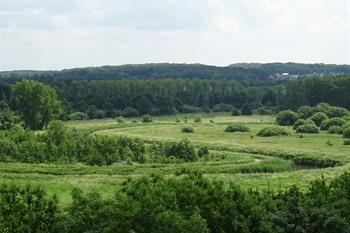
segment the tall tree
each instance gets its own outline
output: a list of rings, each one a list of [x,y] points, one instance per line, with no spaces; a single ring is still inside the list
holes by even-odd
[[[28,80],[23,80],[15,85],[12,90],[16,105],[19,112],[22,116],[25,126],[35,130],[41,129],[47,126],[50,121],[58,118],[63,112],[62,104],[58,99],[55,89],[36,81]]]

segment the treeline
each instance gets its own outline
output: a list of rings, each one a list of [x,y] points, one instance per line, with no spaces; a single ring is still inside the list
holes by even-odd
[[[268,108],[258,112],[270,114],[283,109],[290,109],[295,110],[303,105],[313,106],[321,102],[325,102],[335,106],[350,108],[350,75],[340,77],[321,77],[292,81],[282,84],[269,86],[244,84],[229,80],[205,80],[195,79],[191,80],[177,79],[153,80],[99,80],[87,81],[71,80],[52,82],[51,86],[55,89],[64,107],[64,115],[62,119],[67,119],[70,114],[77,112],[87,113],[89,118],[115,117],[121,115],[126,117],[147,114],[155,115],[196,112],[221,111],[230,111],[234,108],[242,109],[246,104],[253,111],[263,107]],[[0,98],[10,104],[13,110],[17,111],[20,101],[15,102],[14,94],[10,85],[3,83],[0,87],[1,93]],[[78,115],[78,117],[84,118],[84,116]]]
[[[84,193],[78,189],[73,190],[72,195],[73,202],[64,208],[60,208],[58,198],[47,195],[43,189],[28,186],[24,188],[12,185],[0,185],[0,229],[4,232],[51,232],[102,232],[124,233],[128,232],[181,233],[185,232],[200,233],[210,232],[271,233],[285,232],[332,233],[346,233],[350,231],[350,174],[346,173],[328,182],[322,179],[311,182],[309,188],[306,192],[302,192],[296,187],[292,187],[288,190],[275,192],[270,191],[260,192],[256,190],[244,191],[232,183],[228,184],[210,180],[195,172],[182,171],[177,173],[177,177],[167,178],[155,175],[148,177],[142,177],[124,182],[112,197],[102,197],[101,193]]]

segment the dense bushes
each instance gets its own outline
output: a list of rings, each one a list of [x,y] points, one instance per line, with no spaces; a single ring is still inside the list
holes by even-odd
[[[310,119],[318,126],[320,126],[322,122],[329,119],[327,115],[325,113],[321,112],[316,112],[318,113],[313,114]]]
[[[342,134],[343,130],[342,127],[338,126],[332,126],[326,131],[330,134]]]
[[[29,187],[23,188],[12,186],[0,186],[0,228],[5,232],[60,232],[65,233],[86,232],[99,232],[103,233],[112,232],[157,232],[174,233],[190,232],[194,233],[217,232],[265,233],[300,232],[346,233],[350,231],[350,217],[348,207],[350,203],[350,173],[345,173],[327,183],[323,178],[311,183],[308,190],[301,192],[295,185],[286,191],[270,192],[244,191],[234,184],[210,180],[195,172],[182,171],[177,173],[177,177],[162,177],[156,175],[129,180],[123,183],[114,196],[102,198],[101,193],[90,193],[86,194],[76,188],[72,193],[72,203],[66,208],[61,210],[57,208],[57,199],[49,197],[43,190]]]
[[[190,141],[186,139],[182,139],[181,141],[177,142],[172,142],[161,144],[159,145],[158,149],[158,153],[162,155],[164,155],[168,157],[174,156],[175,158],[180,159],[186,161],[194,161],[198,158],[194,147],[190,142]]]
[[[212,111],[215,112],[231,112],[233,110],[234,106],[230,104],[221,103],[216,105],[215,104],[212,108]]]
[[[343,137],[346,138],[350,138],[350,127],[346,128],[343,130]]]
[[[249,128],[246,126],[242,124],[236,123],[238,124],[233,124],[229,125],[225,128],[225,132],[249,132]]]
[[[310,120],[298,119],[293,125],[293,129],[296,130],[299,126],[303,125],[312,124],[310,125],[315,125],[315,124],[314,122]]]
[[[341,118],[335,117],[336,118],[332,118],[328,120],[323,121],[320,126],[320,129],[323,130],[328,130],[330,127],[335,126],[342,126],[346,124],[346,121]]]
[[[294,112],[290,110],[280,111],[276,116],[276,120],[279,125],[292,125],[298,120],[299,116]]]
[[[262,129],[257,133],[257,136],[263,137],[280,136],[285,136],[289,135],[289,132],[285,129],[281,127],[266,127]]]
[[[319,128],[316,126],[312,124],[304,124],[306,125],[301,125],[296,128],[296,132],[299,133],[304,133],[315,134],[319,133]]]
[[[149,123],[153,121],[152,117],[148,114],[144,115],[143,114],[142,121],[142,122],[147,123]]]
[[[241,111],[239,109],[235,108],[233,108],[231,114],[233,116],[240,116],[241,115]]]
[[[252,115],[253,113],[253,111],[249,105],[250,104],[244,104],[241,109],[241,115]]]
[[[69,120],[86,120],[90,117],[85,113],[81,112],[73,112],[75,113],[71,113],[68,117]]]
[[[13,127],[9,130],[5,131],[0,131],[0,161],[14,161],[31,163],[36,162],[84,162],[93,165],[101,165],[129,159],[133,161],[144,162],[145,147],[142,141],[137,139],[133,139],[122,137],[116,139],[107,137],[92,135],[80,131],[67,129],[61,121],[54,121],[50,123],[47,131],[40,134],[36,134],[30,131],[27,131],[19,127]]]

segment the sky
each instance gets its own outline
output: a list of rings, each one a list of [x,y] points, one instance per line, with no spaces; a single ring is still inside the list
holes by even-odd
[[[171,63],[200,63],[221,66],[242,62],[288,62],[350,64],[350,0],[0,0],[0,70],[22,70],[26,69],[45,70],[58,70],[66,68],[93,66],[166,62]]]

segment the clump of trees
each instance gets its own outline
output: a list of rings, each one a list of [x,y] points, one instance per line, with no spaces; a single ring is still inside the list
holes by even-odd
[[[192,127],[188,126],[187,127],[183,127],[181,130],[182,133],[194,133],[194,129]]]
[[[23,80],[15,85],[12,89],[13,98],[16,104],[17,110],[21,115],[25,126],[29,128],[34,130],[38,130],[42,129],[47,126],[50,121],[59,118],[63,113],[62,103],[58,99],[55,89],[49,86],[43,84],[39,82],[30,80]]]
[[[299,118],[298,114],[290,110],[286,110],[279,112],[276,116],[276,120],[279,125],[287,126],[288,125],[293,125],[298,119]]]
[[[289,132],[284,128],[280,127],[276,127],[270,126],[271,127],[266,127],[260,130],[256,135],[257,136],[264,137],[281,136],[288,136],[289,134]]]
[[[345,173],[329,181],[322,178],[311,182],[307,191],[302,191],[294,186],[285,191],[271,192],[245,191],[233,183],[224,183],[206,178],[197,172],[183,170],[178,172],[175,177],[167,177],[156,175],[126,180],[112,197],[103,197],[99,192],[85,193],[78,189],[72,191],[72,202],[64,209],[58,208],[57,198],[50,196],[41,188],[0,185],[0,228],[7,232],[21,232],[25,231],[45,233],[96,232],[170,232],[191,232],[195,233],[224,232],[260,233],[305,232],[346,233],[350,231],[350,217],[348,208],[350,200],[350,173]]]
[[[228,125],[225,129],[225,132],[248,132],[250,131],[249,127],[246,126],[242,124],[236,123],[237,124],[232,124]]]
[[[301,125],[296,128],[296,132],[298,133],[302,133],[317,134],[319,133],[319,129],[316,125],[312,124],[303,124],[305,125]]]
[[[82,131],[68,129],[61,121],[52,121],[45,132],[38,134],[28,130],[25,130],[19,126],[15,126],[8,130],[0,131],[0,161],[13,161],[30,163],[55,162],[64,162],[68,163],[75,162],[83,162],[92,165],[108,165],[112,163],[129,159],[133,161],[143,162],[145,155],[145,148],[144,144],[141,140],[122,137],[114,139],[102,136],[92,135]]]

